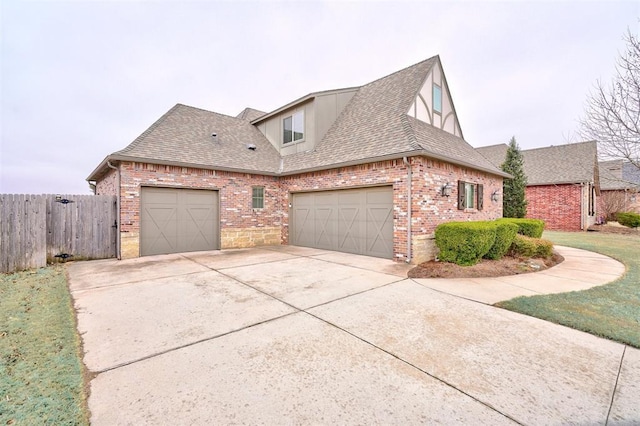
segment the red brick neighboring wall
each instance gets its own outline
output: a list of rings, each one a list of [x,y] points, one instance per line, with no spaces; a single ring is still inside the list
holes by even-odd
[[[527,218],[533,218],[545,220],[546,225],[544,229],[553,230],[577,231],[581,230],[581,205],[582,189],[580,185],[566,184],[564,185],[552,185],[530,186],[526,188],[525,196],[527,201]]]

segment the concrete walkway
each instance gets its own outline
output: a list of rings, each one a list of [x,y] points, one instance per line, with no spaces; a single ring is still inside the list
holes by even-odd
[[[541,272],[501,277],[483,278],[437,279],[415,279],[415,281],[426,287],[463,298],[487,304],[491,304],[521,296],[528,296],[579,291],[610,282],[615,280],[624,274],[626,270],[623,264],[609,257],[596,253],[568,247],[555,246],[556,251],[564,257],[564,262]]]
[[[489,306],[488,292],[478,290],[483,284],[458,282],[447,290],[464,296],[443,293],[442,283],[406,279],[408,266],[378,259],[298,247],[276,247],[156,256],[124,261],[73,262],[67,265],[88,369],[97,375],[91,382],[89,405],[93,425],[137,424],[452,424],[634,424],[640,422],[640,350],[541,320]],[[538,292],[569,269],[573,258],[593,255],[562,249],[567,260],[564,268],[548,270],[538,284],[505,283],[506,289]],[[574,289],[597,285],[592,280],[574,279]],[[616,279],[613,269],[599,279],[609,281]],[[602,270],[599,256],[588,267]]]

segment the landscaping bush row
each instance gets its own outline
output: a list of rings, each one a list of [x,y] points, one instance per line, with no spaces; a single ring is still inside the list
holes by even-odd
[[[501,223],[512,223],[518,225],[518,234],[534,238],[541,238],[543,233],[545,224],[543,220],[535,219],[513,218],[502,218],[495,221]]]
[[[547,257],[551,255],[553,245],[549,242],[530,235],[536,235],[541,236],[544,228],[544,222],[536,219],[500,219],[496,221],[460,222],[451,222],[439,225],[435,232],[435,241],[439,250],[439,259],[465,266],[475,265],[482,257],[494,260],[498,260],[511,250],[512,254],[527,257]]]
[[[635,213],[631,212],[618,212],[616,215],[617,220],[620,224],[628,227],[635,228],[640,227],[640,214]]]
[[[522,235],[516,235],[510,248],[510,254],[515,257],[524,257],[528,258],[532,257],[547,258],[551,256],[553,251],[553,243],[550,241],[538,238],[533,238]]]

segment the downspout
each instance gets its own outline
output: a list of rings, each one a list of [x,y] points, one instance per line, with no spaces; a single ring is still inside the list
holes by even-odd
[[[121,178],[120,169],[114,166],[107,160],[107,166],[112,169],[116,170],[117,176],[117,191],[116,208],[117,212],[116,217],[116,256],[118,260],[121,260],[121,231],[120,233],[121,225],[120,215],[121,193]]]
[[[407,167],[407,229],[407,254],[406,263],[410,263],[412,258],[412,230],[411,226],[412,220],[412,191],[411,193],[412,185],[412,170],[410,161],[406,157],[403,157],[403,162]]]

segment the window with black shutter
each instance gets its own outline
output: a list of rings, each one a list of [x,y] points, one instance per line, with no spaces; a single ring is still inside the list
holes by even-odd
[[[462,181],[458,181],[458,210],[472,209],[483,210],[483,185]]]

